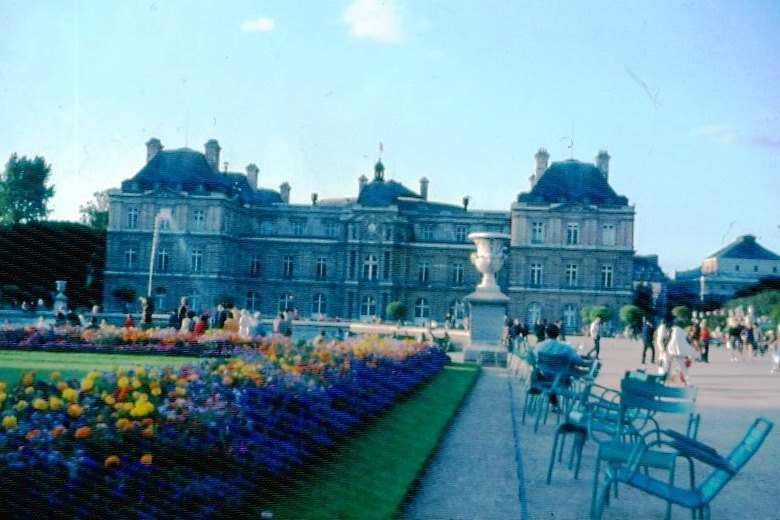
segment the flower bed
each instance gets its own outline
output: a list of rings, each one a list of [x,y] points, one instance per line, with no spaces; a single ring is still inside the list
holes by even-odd
[[[0,497],[11,517],[56,512],[67,517],[114,516],[121,510],[125,516],[157,518],[175,516],[210,517],[236,509],[244,498],[293,475],[357,429],[366,424],[439,371],[448,360],[440,348],[362,335],[329,347],[293,344],[277,340],[234,348],[233,358],[157,370],[137,367],[133,370],[103,373],[91,372],[81,381],[38,380],[30,373],[16,386],[0,385]]]

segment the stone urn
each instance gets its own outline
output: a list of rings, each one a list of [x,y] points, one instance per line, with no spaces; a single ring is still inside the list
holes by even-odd
[[[501,293],[500,289],[496,281],[495,275],[503,266],[507,257],[505,244],[509,241],[510,237],[508,234],[495,232],[475,232],[469,234],[467,237],[475,243],[477,250],[471,254],[471,261],[476,268],[483,276],[481,283],[476,288],[476,292],[482,292]]]

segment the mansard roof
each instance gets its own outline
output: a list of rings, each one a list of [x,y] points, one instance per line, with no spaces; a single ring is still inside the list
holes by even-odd
[[[423,198],[401,184],[392,180],[386,181],[381,178],[376,178],[373,181],[363,186],[357,200],[358,204],[365,206],[387,206],[396,204],[399,197],[405,197],[421,199]]]
[[[528,193],[520,193],[517,201],[535,204],[547,204],[569,202],[577,202],[602,206],[627,206],[629,201],[626,197],[617,195],[610,186],[603,172],[593,164],[570,159],[562,162],[553,162]]]
[[[723,258],[738,259],[761,260],[780,260],[780,256],[770,251],[759,245],[756,241],[756,237],[752,235],[744,235],[739,237],[733,242],[709,256],[706,258]]]
[[[202,153],[186,148],[160,151],[132,178],[122,183],[122,191],[146,191],[160,188],[197,193],[207,193],[214,192],[223,193],[229,197],[238,196],[242,202],[260,204],[283,203],[280,194],[272,190],[260,188],[254,190],[249,184],[245,175],[238,173],[221,173],[214,171]]]

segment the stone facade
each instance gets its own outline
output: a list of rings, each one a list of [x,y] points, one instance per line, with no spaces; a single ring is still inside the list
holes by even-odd
[[[472,210],[466,206],[428,201],[428,178],[421,178],[419,194],[392,180],[385,180],[382,160],[375,165],[372,181],[361,175],[357,197],[323,200],[311,195],[312,204],[290,204],[290,184],[284,183],[278,192],[257,187],[260,173],[254,164],[248,165],[246,174],[218,171],[220,145],[213,139],[206,144],[206,154],[187,149],[165,151],[157,138],[147,142],[147,165],[110,194],[106,260],[104,306],[115,311],[122,305],[111,296],[118,287],[132,287],[139,296],[148,292],[151,265],[151,295],[159,312],[173,309],[184,295],[195,309],[210,310],[223,295],[231,296],[237,305],[270,316],[285,308],[296,308],[301,316],[371,320],[384,317],[384,308],[393,300],[405,303],[410,321],[441,320],[449,313],[461,316],[464,298],[481,279],[468,258],[475,245],[466,238],[474,231],[511,233],[510,255],[497,280],[510,299],[508,314],[530,320],[539,313],[549,320],[564,318],[571,329],[580,328],[579,311],[583,305],[604,304],[617,309],[631,299],[634,209],[607,186],[606,173],[594,165],[571,161],[537,166],[530,193],[521,193],[509,212]],[[557,188],[548,184],[571,173],[572,179]],[[604,168],[608,167],[608,155],[596,158]],[[158,235],[153,259],[150,263],[155,228]],[[163,209],[170,211],[171,218],[159,219]],[[563,197],[559,190],[572,191]]]

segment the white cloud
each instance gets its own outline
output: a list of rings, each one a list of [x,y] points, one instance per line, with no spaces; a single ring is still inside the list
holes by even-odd
[[[399,43],[402,39],[399,9],[392,0],[354,0],[344,11],[342,19],[349,27],[349,33],[353,36],[360,38],[373,38],[386,43]]]
[[[689,132],[689,136],[694,137],[701,138],[720,144],[732,144],[737,140],[738,136],[737,132],[727,125],[705,125],[693,129]]]
[[[275,24],[273,19],[268,17],[260,17],[254,20],[244,22],[241,27],[243,31],[248,32],[269,32],[273,30]]]

